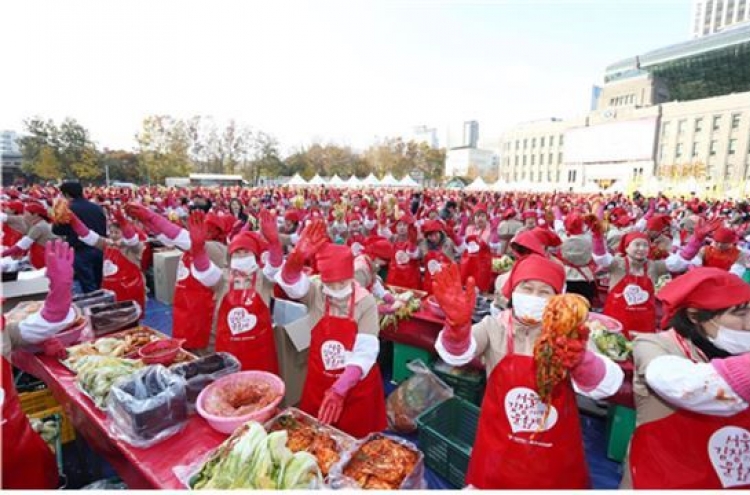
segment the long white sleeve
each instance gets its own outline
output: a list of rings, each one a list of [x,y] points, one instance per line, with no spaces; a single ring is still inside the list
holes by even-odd
[[[720,416],[730,416],[748,408],[748,403],[735,393],[725,380],[720,376],[710,363],[695,363],[681,356],[661,356],[652,360],[648,365],[645,375],[646,382],[651,389],[666,401],[674,406],[698,413]]]
[[[300,273],[300,278],[295,284],[289,284],[284,282],[282,274],[283,268],[282,264],[282,268],[277,271],[274,278],[276,282],[291,299],[301,299],[308,294],[310,287],[310,281],[308,277],[305,273]]]
[[[599,255],[593,254],[593,258],[598,268],[604,269],[609,267],[612,263],[614,261],[614,257],[609,253],[603,255]]]
[[[40,311],[31,314],[19,323],[19,332],[22,340],[31,344],[37,344],[53,336],[59,332],[65,329],[73,323],[76,317],[76,313],[74,309],[70,308],[64,320],[56,323],[51,323],[45,320]]]
[[[379,341],[376,336],[368,334],[358,333],[355,339],[354,347],[345,360],[346,365],[354,365],[359,367],[362,371],[363,378],[366,377],[377,360],[379,352]]]

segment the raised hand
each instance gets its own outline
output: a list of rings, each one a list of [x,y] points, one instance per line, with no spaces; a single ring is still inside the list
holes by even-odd
[[[475,283],[473,277],[468,278],[465,291],[462,286],[460,271],[458,265],[453,262],[445,266],[433,276],[433,293],[438,303],[445,314],[447,323],[450,327],[459,328],[465,327],[470,321],[475,307],[476,299]]]

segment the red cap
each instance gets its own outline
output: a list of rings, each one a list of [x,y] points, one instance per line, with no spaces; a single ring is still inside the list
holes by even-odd
[[[223,238],[227,236],[236,220],[232,215],[219,215],[210,212],[205,215],[205,222],[207,227],[214,227],[219,233],[218,238],[212,240],[226,241]]]
[[[523,212],[522,217],[523,220],[530,219],[530,218],[537,219],[538,217],[537,213],[535,211],[531,210],[527,210]]]
[[[346,246],[329,243],[318,253],[316,259],[322,282],[327,283],[344,281],[353,278],[354,272],[353,254],[350,248]]]
[[[584,220],[582,216],[576,213],[574,213],[566,216],[564,223],[565,228],[568,235],[578,235],[583,234],[584,226]]]
[[[507,208],[502,214],[502,218],[503,220],[507,220],[516,216],[517,214],[516,210],[513,208]]]
[[[482,203],[478,203],[474,208],[473,213],[475,216],[476,214],[481,212],[485,214],[486,216],[487,212],[487,208],[486,204]]]
[[[531,230],[521,232],[515,236],[511,242],[511,247],[515,244],[531,251],[531,252],[541,256],[546,256],[545,246],[538,234]]]
[[[622,236],[620,241],[619,248],[620,253],[625,254],[626,250],[630,243],[636,240],[641,239],[649,241],[648,237],[645,233],[639,232],[631,232]]]
[[[668,283],[658,292],[657,297],[662,303],[664,308],[664,316],[662,320],[662,328],[666,329],[669,321],[677,311],[683,308],[690,308],[713,311],[728,308],[750,302],[750,285],[737,276],[719,268],[705,267],[698,267]]]
[[[430,233],[437,232],[444,232],[444,227],[442,223],[438,220],[426,220],[422,225],[421,230],[425,235]]]
[[[27,202],[25,205],[25,211],[29,213],[38,215],[46,219],[49,219],[48,212],[47,208],[40,203],[36,202]]]
[[[731,229],[726,227],[721,227],[714,232],[713,236],[713,240],[719,243],[730,244],[734,244],[737,240],[737,236],[735,232]]]
[[[667,215],[655,215],[647,221],[647,230],[655,232],[660,232],[668,228],[671,224],[671,218]]]
[[[393,254],[393,248],[391,243],[387,240],[383,238],[372,238],[373,240],[366,243],[364,250],[365,254],[372,258],[377,258],[385,260],[390,260]]]
[[[231,255],[236,251],[240,249],[244,249],[253,253],[257,257],[264,251],[267,249],[266,243],[259,235],[254,232],[242,232],[233,238],[228,247],[229,254]]]
[[[284,218],[285,221],[296,223],[299,223],[300,219],[300,213],[296,210],[290,210],[285,213]]]
[[[524,281],[531,280],[536,280],[548,284],[558,294],[562,292],[565,282],[565,272],[561,264],[557,262],[536,254],[532,254],[516,262],[506,283],[503,288],[503,295],[510,300],[513,291],[517,285]]]
[[[558,247],[562,244],[562,239],[554,232],[548,228],[542,227],[535,227],[531,232],[538,237],[540,241],[544,246],[553,248]]]

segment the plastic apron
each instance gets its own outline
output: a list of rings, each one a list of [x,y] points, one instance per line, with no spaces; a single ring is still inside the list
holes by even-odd
[[[492,255],[488,245],[484,241],[478,242],[479,250],[475,253],[469,253],[468,250],[464,251],[460,264],[461,278],[464,285],[469,276],[474,278],[476,286],[480,291],[485,293],[490,292],[492,279]]]
[[[423,289],[429,294],[433,293],[432,281],[434,272],[435,273],[444,265],[452,263],[450,259],[441,249],[437,250],[429,251],[424,258],[424,263],[425,269],[424,274]]]
[[[2,395],[0,399],[2,411],[2,489],[55,489],[58,485],[58,469],[54,455],[40,435],[34,432],[26,416],[21,408],[18,394],[13,383],[13,373],[9,363],[3,356],[2,361]]]
[[[386,282],[388,285],[420,290],[421,286],[421,277],[419,261],[413,259],[408,255],[410,244],[407,242],[399,242],[394,245],[394,253],[390,263]],[[409,256],[408,260],[404,263],[399,263],[398,259],[404,255]]]
[[[141,317],[145,317],[145,286],[141,268],[130,260],[118,249],[114,247],[107,246],[104,251],[103,273],[102,288],[114,291],[117,302],[133,300],[139,304],[142,310]]]
[[[330,314],[329,298],[325,297],[325,308],[324,315],[312,330],[307,373],[299,408],[317,418],[324,395],[336,381],[345,369],[345,355],[353,349],[358,331],[354,315],[355,297],[353,293],[350,297],[349,317],[335,317]],[[334,426],[355,437],[362,438],[370,433],[383,431],[387,426],[385,395],[379,365],[375,363],[368,374],[356,385],[347,394],[340,420]]]
[[[29,261],[36,269],[40,269],[46,267],[45,252],[45,247],[35,241],[29,249]]]
[[[542,431],[538,431],[546,408],[536,392],[536,365],[533,357],[514,354],[512,321],[508,329],[507,355],[500,361],[491,373],[481,408],[476,439],[469,462],[466,483],[481,489],[587,489],[590,485],[575,394],[568,379],[555,388],[551,404],[552,408]]]
[[[279,375],[279,368],[270,310],[256,289],[257,270],[250,279],[250,286],[246,289],[235,289],[235,280],[233,276],[229,281],[229,289],[222,299],[219,309],[217,323],[216,352],[228,352],[234,355],[239,361],[243,371],[250,370],[267,371]]]
[[[733,246],[733,247],[725,251],[718,250],[712,246],[705,247],[705,250],[703,260],[703,267],[713,267],[728,271],[737,260],[740,253],[739,249]]]
[[[215,306],[214,293],[212,289],[206,287],[193,277],[190,268],[192,264],[192,255],[188,252],[184,252],[178,264],[177,277],[173,300],[173,338],[185,339],[184,348],[191,349],[203,349],[208,347],[211,333]]]
[[[648,275],[648,264],[644,264],[644,275],[633,275],[630,271],[629,257],[625,257],[625,268],[626,274],[610,292],[605,303],[603,314],[616,319],[622,323],[624,335],[631,340],[630,332],[652,333],[656,332],[656,309],[653,283]]]
[[[630,468],[633,486],[637,489],[697,489],[750,488],[750,409],[728,417],[706,415],[679,409],[667,417],[637,427],[630,444]],[[673,335],[687,357],[697,363],[681,336],[672,330]]]

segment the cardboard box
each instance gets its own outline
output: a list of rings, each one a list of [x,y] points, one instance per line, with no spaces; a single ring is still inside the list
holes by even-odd
[[[295,302],[277,299],[274,304],[273,312],[274,334],[281,376],[287,386],[283,405],[287,407],[296,406],[300,400],[307,372],[308,356],[312,327],[312,323],[309,317],[306,306]]]
[[[178,250],[170,250],[154,253],[154,274],[155,298],[162,303],[170,305],[172,304],[176,280],[177,268],[181,258],[182,252]]]

